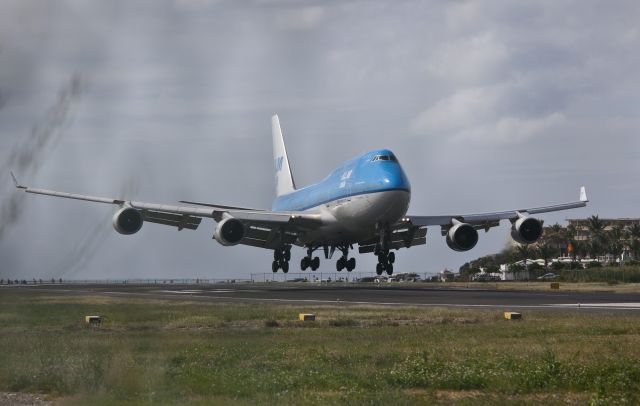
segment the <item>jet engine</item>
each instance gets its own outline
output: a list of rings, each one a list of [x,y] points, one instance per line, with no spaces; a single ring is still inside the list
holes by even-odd
[[[238,244],[243,238],[245,233],[244,226],[241,221],[234,218],[229,217],[219,222],[216,228],[214,235],[215,240],[219,242],[222,246],[230,246]]]
[[[137,233],[141,228],[143,224],[143,220],[142,216],[139,211],[133,208],[129,207],[124,207],[116,212],[113,218],[113,226],[116,231],[121,234],[125,235],[129,235]]]
[[[452,250],[459,251],[467,251],[473,248],[478,243],[478,234],[474,227],[469,224],[454,221],[454,225],[448,230],[446,237],[446,243]]]
[[[532,217],[521,216],[518,220],[513,223],[511,231],[511,237],[517,242],[523,244],[531,244],[536,242],[541,237],[543,230],[543,226],[541,221]]]

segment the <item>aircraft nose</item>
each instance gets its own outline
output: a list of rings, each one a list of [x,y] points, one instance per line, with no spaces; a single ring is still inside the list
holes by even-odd
[[[396,164],[386,170],[383,182],[386,189],[390,189],[410,191],[410,184],[408,179],[399,164]]]

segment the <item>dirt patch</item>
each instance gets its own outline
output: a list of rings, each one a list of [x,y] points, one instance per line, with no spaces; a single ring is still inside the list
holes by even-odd
[[[44,400],[42,395],[39,395],[20,393],[0,392],[0,406],[46,406],[53,405],[53,403],[49,401]]]

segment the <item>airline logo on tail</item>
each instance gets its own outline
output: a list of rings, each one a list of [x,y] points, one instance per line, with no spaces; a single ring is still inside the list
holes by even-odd
[[[276,172],[278,172],[282,170],[284,161],[284,156],[283,158],[282,156],[275,159],[275,168]]]

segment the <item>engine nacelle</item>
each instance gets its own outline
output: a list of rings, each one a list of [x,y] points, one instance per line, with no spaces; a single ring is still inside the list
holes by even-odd
[[[541,221],[532,217],[528,217],[522,216],[512,225],[511,236],[516,242],[523,244],[531,244],[536,242],[541,237],[543,230],[543,226]]]
[[[241,221],[234,218],[227,218],[218,223],[214,235],[215,240],[219,242],[222,246],[230,246],[238,244],[243,238],[245,233],[244,226]]]
[[[116,231],[121,234],[125,235],[129,235],[137,233],[141,228],[143,224],[143,220],[142,216],[139,211],[130,207],[126,207],[122,208],[116,212],[113,218],[113,226]]]
[[[447,233],[446,238],[446,243],[452,250],[459,251],[467,251],[475,247],[478,241],[478,233],[472,225],[458,222],[451,227]]]

